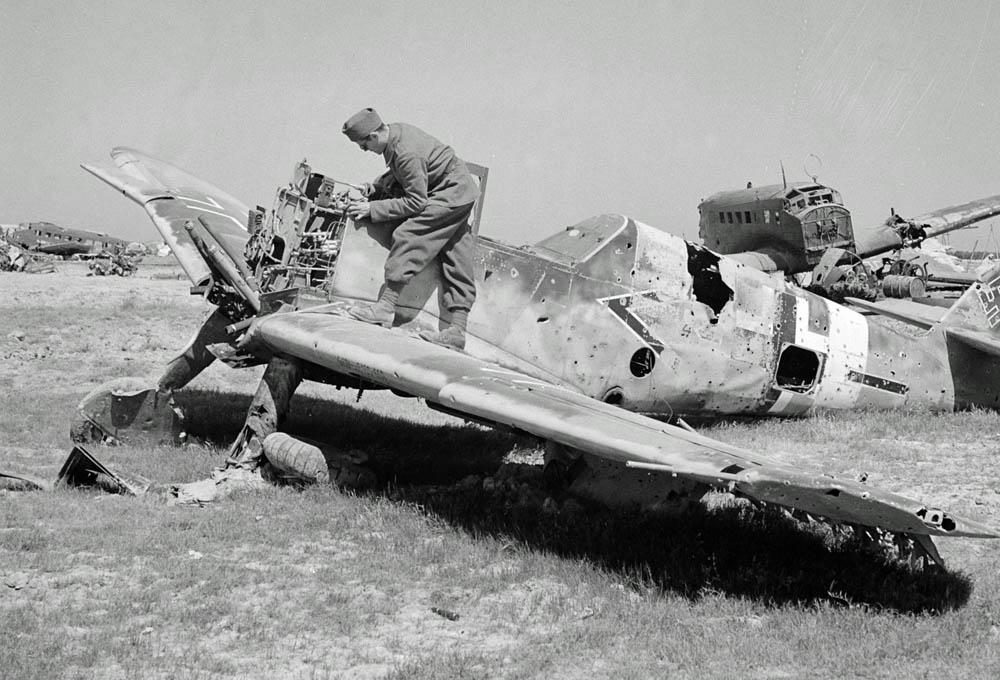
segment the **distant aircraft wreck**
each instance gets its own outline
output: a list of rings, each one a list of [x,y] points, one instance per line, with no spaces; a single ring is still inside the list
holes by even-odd
[[[355,322],[342,312],[351,301],[378,299],[382,262],[392,234],[379,226],[346,218],[350,185],[305,169],[277,193],[274,210],[255,209],[175,167],[128,148],[112,151],[116,167],[84,164],[84,168],[144,207],[193,283],[192,290],[218,306],[184,352],[167,367],[156,388],[131,391],[126,412],[148,414],[131,420],[114,416],[115,386],[95,390],[82,404],[72,430],[76,440],[124,438],[166,414],[171,396],[217,358],[234,367],[268,363],[245,424],[230,452],[229,469],[280,468],[265,449],[301,379],[360,389],[388,388],[398,394],[423,398],[428,407],[470,420],[529,433],[547,441],[547,466],[571,484],[582,467],[622,482],[603,486],[626,494],[626,478],[638,476],[661,491],[722,488],[734,494],[865,531],[880,529],[911,543],[914,551],[940,561],[930,536],[996,537],[994,529],[920,502],[854,482],[806,472],[657,419],[689,415],[804,415],[818,409],[887,408],[946,410],[1000,405],[1000,266],[979,279],[938,320],[893,311],[926,330],[907,334],[734,258],[620,215],[600,215],[562,230],[532,246],[513,247],[480,235],[477,274],[478,300],[470,316],[467,350],[459,353],[414,338],[417,330],[438,328],[443,316],[434,266],[424,271],[404,290],[392,330]],[[319,469],[319,458],[289,444],[290,457]]]
[[[117,276],[126,277],[134,275],[138,269],[137,262],[142,259],[142,254],[136,255],[130,254],[125,248],[119,245],[111,251],[103,251],[90,258],[88,262],[89,276]]]
[[[53,264],[45,260],[39,260],[24,248],[8,240],[4,235],[0,234],[0,272],[50,273],[56,270]]]
[[[128,246],[128,241],[100,232],[86,230],[65,228],[49,222],[29,222],[20,224],[7,235],[8,240],[30,251],[61,257],[94,253]]]
[[[849,296],[874,300],[878,297],[922,297],[927,284],[934,274],[904,258],[888,258],[878,270],[873,268],[864,261],[877,256],[920,246],[924,240],[972,225],[1000,214],[1000,195],[940,209],[907,220],[890,209],[890,215],[882,224],[856,231],[851,214],[837,190],[819,183],[814,179],[810,182],[795,182],[719,192],[702,201],[699,207],[699,235],[707,247],[748,266],[766,272],[781,272],[787,275],[808,274],[806,284],[809,289],[840,301]],[[946,276],[940,283],[954,283]],[[962,280],[966,287],[974,281]]]

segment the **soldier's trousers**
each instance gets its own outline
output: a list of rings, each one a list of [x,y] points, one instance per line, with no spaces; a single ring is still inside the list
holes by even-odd
[[[444,307],[452,311],[461,309],[470,310],[475,300],[474,262],[476,238],[467,222],[474,204],[457,207],[427,205],[423,212],[399,222],[392,232],[392,244],[385,265],[385,282],[405,284],[436,258],[440,264]]]

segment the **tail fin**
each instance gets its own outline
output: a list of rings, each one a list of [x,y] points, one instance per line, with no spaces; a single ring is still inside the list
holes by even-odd
[[[954,390],[954,405],[955,409],[976,408],[1000,409],[1000,265],[994,265],[980,275],[977,280],[947,312],[931,332],[938,330],[944,335]]]
[[[995,357],[1000,358],[1000,262],[979,275],[978,280],[970,286],[962,296],[946,313],[935,327],[941,329],[949,340]]]
[[[1000,262],[979,275],[976,282],[972,284],[955,304],[947,312],[941,319],[940,325],[949,328],[956,327],[970,330],[983,331],[995,336],[1000,340]]]

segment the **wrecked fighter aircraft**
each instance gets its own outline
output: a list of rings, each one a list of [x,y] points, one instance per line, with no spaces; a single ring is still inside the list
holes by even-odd
[[[438,328],[446,316],[438,297],[436,265],[427,268],[403,290],[393,329],[363,324],[344,313],[353,301],[377,299],[391,233],[381,225],[347,219],[350,185],[298,166],[292,183],[278,190],[273,210],[249,209],[237,199],[171,165],[128,148],[112,151],[115,166],[85,164],[84,168],[144,207],[194,284],[191,290],[218,305],[185,351],[168,366],[156,389],[131,393],[122,409],[135,413],[186,384],[217,357],[235,367],[269,363],[229,462],[259,455],[263,440],[276,428],[300,379],[360,389],[387,388],[401,395],[423,398],[429,407],[470,420],[530,433],[547,441],[547,465],[562,471],[578,469],[582,460],[615,479],[641,473],[648,487],[721,487],[735,494],[866,531],[872,527],[911,539],[916,549],[940,561],[930,536],[995,537],[989,526],[856,482],[809,473],[660,420],[686,415],[803,415],[820,408],[920,408],[938,410],[997,406],[1000,395],[1000,338],[1000,267],[975,283],[945,316],[922,334],[906,334],[743,263],[621,215],[601,215],[562,230],[533,246],[513,247],[488,237],[478,236],[477,301],[471,313],[464,354],[417,339],[417,330]],[[110,439],[128,432],[128,422],[93,404],[115,405],[96,390],[81,406],[78,422]]]

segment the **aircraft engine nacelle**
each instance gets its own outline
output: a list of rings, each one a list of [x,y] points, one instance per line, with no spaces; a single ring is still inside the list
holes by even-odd
[[[338,188],[339,182],[312,171],[303,161],[296,168],[294,179],[289,185],[278,189],[273,208],[268,214],[261,207],[252,212],[251,223],[255,226],[245,249],[246,263],[264,294],[295,289],[304,294],[313,293],[318,300],[325,301],[331,276],[335,268],[348,220],[346,213],[350,184]]]
[[[260,207],[250,211],[249,222],[250,237],[245,248],[245,268],[260,292],[261,311],[266,314],[281,308],[302,308],[326,303],[335,298],[362,300],[376,300],[383,280],[382,266],[391,245],[395,223],[373,223],[368,220],[352,221],[346,213],[350,203],[361,196],[350,192],[360,187],[312,171],[306,161],[296,165],[292,181],[286,186],[278,189],[272,211]],[[425,305],[428,290],[436,288],[438,268],[435,264],[419,274],[416,282],[410,285],[400,304],[404,308],[413,307],[412,316]],[[480,185],[481,196],[473,211],[472,229],[476,234],[485,195],[488,168],[471,163],[466,164]]]

